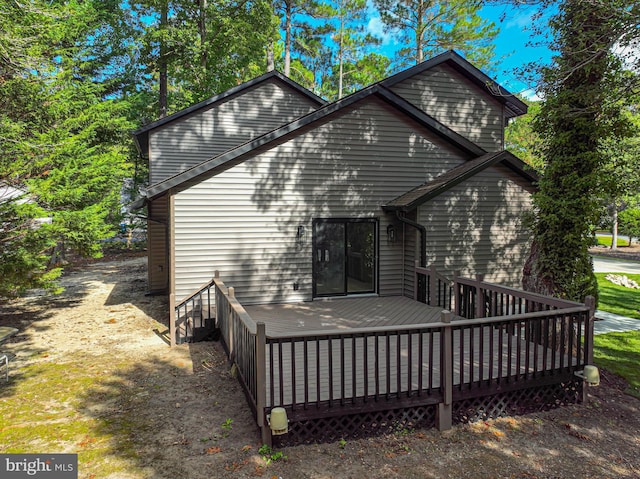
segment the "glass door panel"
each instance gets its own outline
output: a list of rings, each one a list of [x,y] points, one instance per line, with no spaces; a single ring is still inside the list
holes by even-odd
[[[375,287],[374,283],[375,275],[375,223],[369,222],[354,222],[346,224],[347,240],[346,238],[347,254],[347,293],[358,293],[375,292]]]
[[[323,222],[318,222],[314,224],[314,257],[315,287],[316,295],[320,296],[345,294],[345,223]]]
[[[369,220],[315,220],[313,226],[313,259],[314,281],[314,296],[331,296],[364,293],[371,293],[376,291],[376,269],[377,265],[376,250],[376,222]]]

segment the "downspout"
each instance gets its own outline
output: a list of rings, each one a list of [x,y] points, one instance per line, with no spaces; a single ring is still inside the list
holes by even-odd
[[[396,215],[399,220],[400,221],[408,225],[417,229],[420,233],[420,267],[426,267],[426,233],[427,235],[426,227],[418,223],[408,219],[404,216],[403,216],[399,210],[396,210]]]

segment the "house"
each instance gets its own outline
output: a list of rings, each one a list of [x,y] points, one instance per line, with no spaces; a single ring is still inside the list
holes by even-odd
[[[153,292],[174,293],[178,302],[211,278],[215,269],[238,286],[238,298],[245,304],[309,301],[319,297],[356,294],[413,295],[413,264],[435,264],[441,271],[483,274],[490,281],[517,286],[530,237],[521,220],[531,205],[534,176],[519,159],[504,150],[504,127],[509,119],[526,112],[526,105],[454,52],[447,52],[329,105],[278,72],[269,73],[175,114],[145,126],[133,134],[141,154],[149,158],[149,184],[145,200],[148,210],[149,289]]]
[[[577,373],[592,360],[593,300],[581,304],[517,290],[530,239],[522,218],[531,207],[536,178],[517,157],[504,150],[504,128],[509,119],[525,113],[527,106],[454,52],[447,52],[333,103],[327,103],[275,71],[135,131],[139,151],[149,158],[150,183],[145,197],[133,206],[148,209],[149,290],[170,295],[170,343],[194,340],[215,322],[266,444],[283,435],[295,442],[407,427],[421,424],[445,429],[455,422],[582,401],[585,393]],[[289,416],[277,426],[271,418],[284,412]]]

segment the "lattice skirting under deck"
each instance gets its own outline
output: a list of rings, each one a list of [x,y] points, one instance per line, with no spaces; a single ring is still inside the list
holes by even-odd
[[[288,434],[273,437],[274,446],[279,447],[337,441],[341,439],[354,439],[409,430],[431,428],[436,426],[437,405],[428,405],[331,417],[317,418],[298,421],[291,420]],[[562,383],[535,387],[458,400],[453,402],[453,423],[464,423],[501,417],[520,415],[543,411],[581,402],[583,385],[582,380],[572,380]]]
[[[292,421],[289,426],[289,432],[285,435],[273,437],[274,446],[282,447],[287,446],[337,441],[341,439],[354,439],[376,435],[400,432],[408,430],[430,428],[435,426],[437,405],[402,408],[384,411],[369,412],[335,417],[318,418],[301,421]]]
[[[549,410],[564,406],[581,402],[583,383],[581,379],[577,379],[561,383],[492,394],[484,396],[458,400],[453,402],[453,423],[465,423],[508,416],[514,416]]]

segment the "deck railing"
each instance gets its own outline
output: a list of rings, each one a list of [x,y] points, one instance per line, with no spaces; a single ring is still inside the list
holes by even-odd
[[[456,314],[469,319],[502,316],[575,307],[581,305],[581,303],[524,291],[490,283],[484,282],[482,276],[478,275],[475,280],[466,278],[456,277],[454,281],[454,295],[456,299]]]
[[[454,302],[454,282],[439,273],[433,265],[428,267],[421,267],[416,264],[415,269],[415,286],[414,299],[432,306],[440,307],[447,310],[452,310]]]
[[[490,283],[484,281],[482,275],[477,275],[475,279],[464,278],[456,275],[453,280],[447,278],[438,272],[434,266],[422,267],[415,265],[416,287],[414,299],[430,305],[444,308],[455,312],[456,315],[469,319],[502,316],[575,307],[583,305],[577,302],[551,297]]]
[[[298,417],[313,417],[318,415],[318,411],[333,408],[366,410],[380,408],[380,404],[392,400],[404,404],[415,402],[438,402],[440,398],[440,371],[433,368],[433,364],[438,364],[442,332],[442,327],[419,326],[399,328],[390,326],[371,328],[365,330],[308,332],[291,335],[267,336],[267,360],[268,392],[267,403],[270,407],[282,406],[299,411]]]
[[[246,394],[265,442],[270,444],[271,436],[266,413],[274,407],[284,407],[296,421],[407,407],[438,405],[437,426],[443,430],[452,426],[452,402],[502,391],[521,389],[571,380],[575,372],[592,362],[592,322],[593,306],[537,298],[535,307],[543,305],[540,311],[526,312],[528,305],[514,301],[521,293],[477,280],[458,280],[460,288],[471,285],[478,291],[504,294],[506,299],[490,304],[499,304],[508,315],[453,320],[450,312],[444,310],[440,322],[404,327],[383,327],[276,335],[266,334],[264,323],[254,321],[237,300],[233,290],[215,278],[216,315],[224,346]],[[519,304],[506,310],[504,305]]]
[[[213,279],[201,286],[191,295],[176,304],[174,294],[170,294],[170,326],[169,330],[171,347],[186,342],[200,340],[214,329],[214,319],[211,313],[213,303],[212,298]]]
[[[234,287],[226,287],[216,271],[213,282],[215,287],[215,304],[217,323],[225,349],[230,361],[234,364],[234,370],[243,388],[248,401],[258,424],[264,434],[267,430],[264,423],[266,402],[265,353],[266,344],[264,323],[255,323],[235,297]]]
[[[452,322],[453,346],[460,358],[454,367],[453,380],[458,395],[463,396],[466,390],[513,386],[520,382],[530,382],[554,375],[571,373],[590,362],[591,331],[589,324],[591,310],[584,305],[579,307],[497,317],[479,320],[462,320]]]

